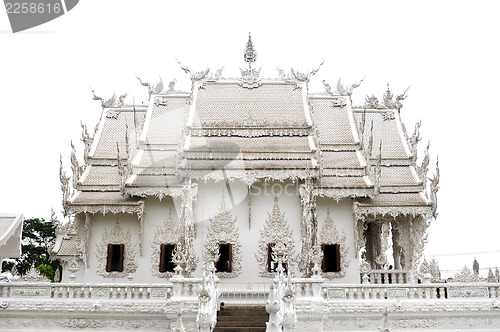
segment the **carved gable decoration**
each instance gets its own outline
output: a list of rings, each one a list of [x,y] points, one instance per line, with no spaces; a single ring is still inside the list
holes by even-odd
[[[16,281],[23,282],[50,282],[50,280],[41,274],[36,268],[33,262],[29,270]]]
[[[168,218],[164,222],[163,227],[158,227],[155,233],[155,235],[151,244],[152,251],[151,262],[151,270],[153,275],[158,277],[165,278],[169,278],[173,276],[173,272],[159,272],[159,265],[161,249],[160,246],[163,244],[177,244],[179,241],[179,231],[172,217],[172,210],[170,209]]]
[[[331,218],[329,209],[327,209],[327,215],[323,223],[322,229],[319,235],[319,245],[325,244],[329,245],[338,244],[340,247],[340,272],[322,272],[322,276],[328,279],[340,278],[345,276],[345,272],[349,265],[349,261],[347,258],[348,251],[349,249],[346,245],[346,236],[343,230],[341,234],[340,234],[337,229],[332,218]]]
[[[210,224],[208,230],[207,240],[203,252],[205,263],[210,262],[216,262],[218,259],[220,244],[231,244],[231,272],[217,272],[217,276],[223,278],[234,278],[241,274],[241,259],[242,261],[241,245],[239,239],[239,232],[236,226],[236,218],[233,218],[227,208],[225,201],[223,197],[217,214],[212,218],[210,218]]]
[[[274,197],[274,207],[270,215],[269,212],[264,229],[260,230],[259,248],[257,253],[255,254],[260,270],[259,276],[264,277],[272,277],[276,274],[267,271],[268,245],[281,243],[285,245],[285,251],[284,255],[286,263],[288,257],[288,263],[289,267],[293,264],[294,250],[293,230],[289,228],[284,217],[284,213],[281,213],[278,203],[278,198]]]
[[[108,278],[122,278],[127,276],[128,274],[133,273],[137,270],[138,264],[135,259],[136,253],[136,244],[131,242],[131,235],[129,231],[130,230],[124,231],[117,220],[114,228],[110,231],[105,228],[102,238],[101,243],[97,243],[97,249],[96,256],[98,263],[97,273],[102,276]],[[124,244],[123,271],[119,272],[115,271],[111,272],[106,272],[107,252],[108,244]]]

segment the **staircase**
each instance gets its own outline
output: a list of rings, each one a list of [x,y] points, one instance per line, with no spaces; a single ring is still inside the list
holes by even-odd
[[[270,317],[263,306],[223,306],[218,313],[216,326],[212,332],[266,332],[266,323]]]

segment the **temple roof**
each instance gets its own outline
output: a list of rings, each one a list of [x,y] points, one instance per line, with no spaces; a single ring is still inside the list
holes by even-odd
[[[332,93],[308,93],[308,78],[286,75],[276,79],[262,79],[252,70],[253,76],[248,77],[248,70],[242,79],[224,79],[204,72],[193,78],[191,93],[161,90],[151,94],[148,107],[122,106],[105,107],[86,162],[85,170],[77,183],[77,191],[69,202],[73,211],[105,211],[110,205],[134,212],[144,203],[139,198],[149,196],[179,195],[187,178],[204,181],[241,180],[249,185],[258,180],[304,180],[311,177],[315,195],[338,198],[359,197],[362,208],[377,207],[384,199],[396,206],[412,197],[411,202],[427,208],[431,205],[427,199],[417,199],[425,189],[426,167],[417,167],[411,143],[397,109],[384,106],[374,109],[352,107],[349,96]]]
[[[24,218],[22,214],[0,214],[0,259],[8,257],[15,258],[21,256],[21,241],[23,224]]]

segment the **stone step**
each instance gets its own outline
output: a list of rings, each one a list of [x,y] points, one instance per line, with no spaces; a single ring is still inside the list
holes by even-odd
[[[266,323],[269,317],[264,307],[254,306],[225,306],[218,312],[217,323],[213,332],[265,332],[266,328]]]
[[[215,327],[213,331],[214,332],[265,332],[267,328],[263,327]]]
[[[215,327],[213,331],[214,332],[264,332],[266,331],[266,327]]]
[[[232,320],[234,321],[218,321],[216,326],[219,327],[266,327],[266,322],[257,320],[258,321],[250,320],[240,320],[236,321]]]

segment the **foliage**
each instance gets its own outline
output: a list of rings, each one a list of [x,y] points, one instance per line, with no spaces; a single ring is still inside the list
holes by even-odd
[[[5,262],[2,267],[2,271],[8,271],[12,269],[13,264],[15,264],[20,275],[24,275],[30,268],[33,262],[39,271],[52,281],[54,278],[54,272],[61,264],[57,261],[50,261],[49,252],[49,248],[55,243],[55,233],[56,225],[51,221],[46,221],[42,218],[33,218],[24,220],[22,235],[22,255],[13,262]]]

